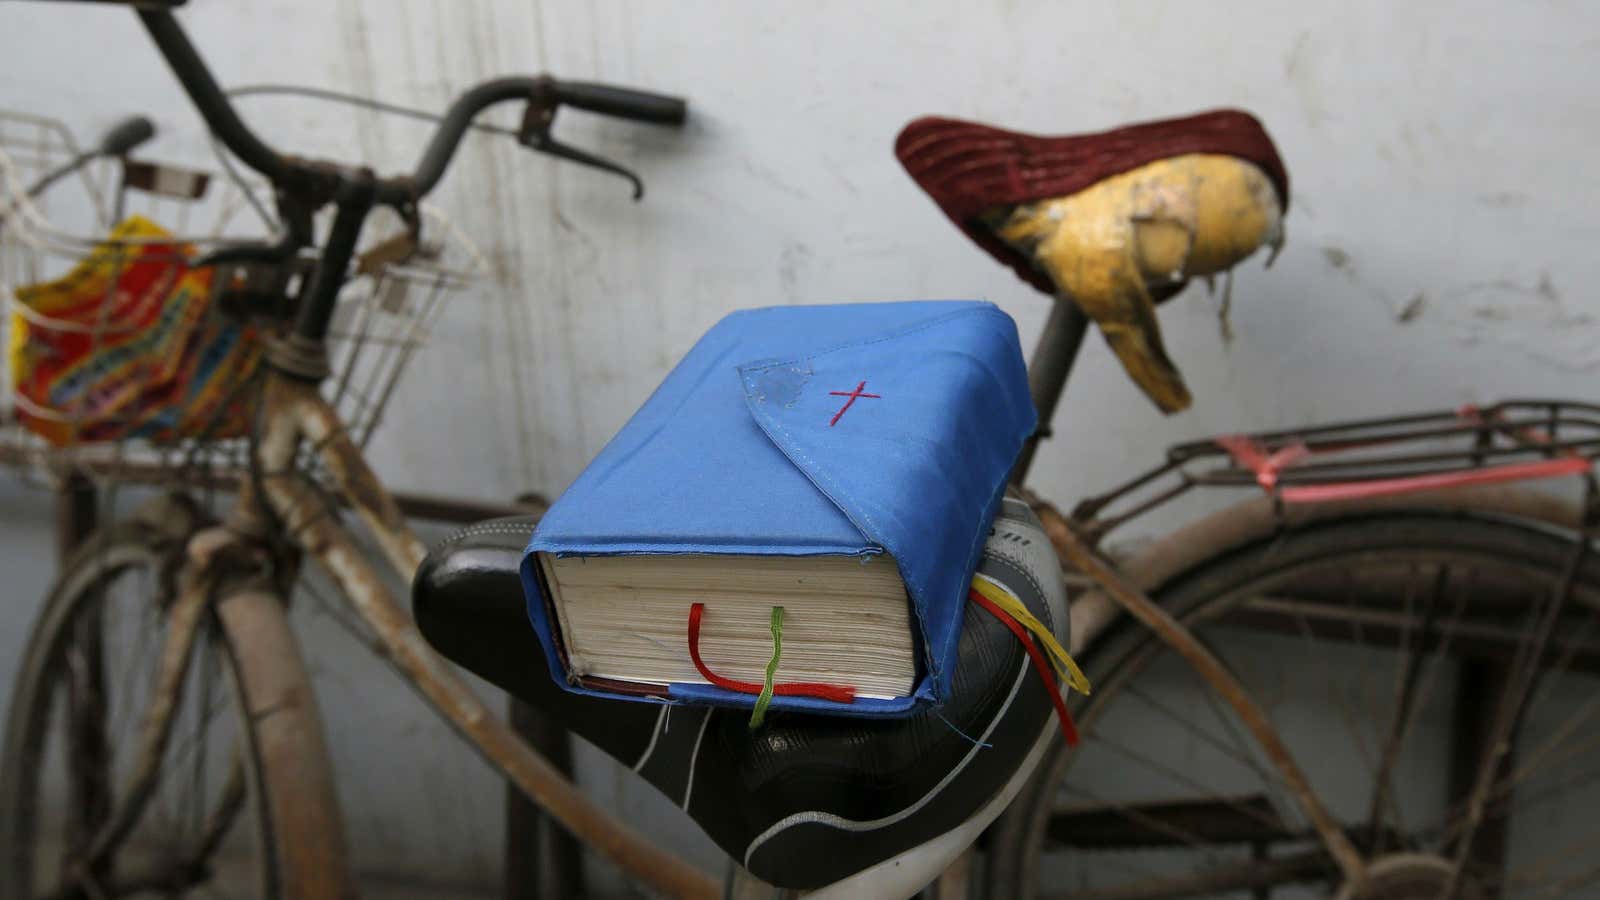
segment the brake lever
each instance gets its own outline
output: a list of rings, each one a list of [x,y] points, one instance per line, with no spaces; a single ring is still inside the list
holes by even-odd
[[[375,276],[391,265],[403,264],[425,250],[422,241],[422,226],[420,212],[414,203],[405,203],[393,207],[405,226],[404,230],[376,243],[357,255],[356,259],[357,265],[356,270],[359,275]]]
[[[618,164],[556,140],[549,134],[558,108],[553,102],[535,100],[528,103],[518,138],[519,143],[530,149],[617,175],[629,181],[633,188],[632,198],[637,202],[644,196],[644,183],[638,175]]]

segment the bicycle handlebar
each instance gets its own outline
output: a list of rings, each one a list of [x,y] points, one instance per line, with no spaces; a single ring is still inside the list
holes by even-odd
[[[601,114],[650,123],[676,126],[685,123],[688,105],[680,98],[643,91],[590,82],[566,82],[552,81],[554,99],[559,103]]]
[[[96,149],[101,156],[124,156],[154,137],[156,128],[151,120],[143,116],[130,116],[118,122],[103,135]]]
[[[542,117],[524,125],[523,143],[543,151],[559,146],[530,133],[542,123],[546,127],[556,107],[562,104],[598,113],[660,125],[679,125],[685,121],[688,106],[682,98],[590,82],[564,82],[547,75],[498,78],[478,85],[458,97],[444,114],[412,174],[376,180],[375,202],[393,205],[412,203],[435,188],[475,117],[490,106],[516,99],[541,107]],[[280,187],[292,191],[318,185],[330,196],[347,174],[334,167],[280,154],[256,134],[241,119],[173,15],[165,10],[140,8],[139,17],[216,137],[239,159]],[[582,155],[556,153],[583,161]]]
[[[286,160],[255,134],[239,117],[172,13],[168,10],[139,7],[136,12],[149,34],[206,121],[213,134],[240,160],[276,184],[289,174]]]
[[[31,198],[39,196],[57,182],[82,168],[93,160],[104,157],[122,157],[155,136],[155,125],[145,116],[130,116],[118,122],[102,136],[101,140],[93,147],[80,153],[37,178],[33,184],[26,189],[26,195]]]
[[[656,124],[681,124],[686,116],[686,103],[677,98],[587,82],[561,82],[547,75],[500,78],[477,85],[456,99],[440,121],[412,174],[379,179],[370,170],[280,154],[242,121],[173,14],[166,9],[138,8],[139,18],[218,140],[243,163],[266,177],[276,188],[285,231],[276,243],[235,245],[201,259],[196,265],[253,262],[277,264],[311,243],[314,211],[332,202],[338,210],[316,266],[299,297],[292,334],[312,346],[321,346],[364,220],[374,204],[393,206],[408,222],[416,223],[416,203],[437,185],[474,118],[487,107],[511,100],[523,100],[527,107],[516,137],[525,147],[618,174],[633,183],[635,199],[642,195],[642,182],[625,168],[554,140],[549,130],[560,104]],[[303,377],[321,377],[326,371],[325,358],[318,362],[281,363]]]

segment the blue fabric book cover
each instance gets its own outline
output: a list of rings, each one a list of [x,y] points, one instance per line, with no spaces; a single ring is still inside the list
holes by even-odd
[[[640,409],[545,514],[529,543],[522,569],[529,613],[557,682],[578,693],[661,700],[590,685],[567,673],[536,553],[583,557],[635,554],[710,554],[791,556],[887,554],[896,562],[908,594],[918,666],[912,694],[891,699],[858,697],[848,704],[804,696],[775,697],[771,708],[867,716],[897,716],[947,696],[969,581],[1018,451],[1036,423],[1015,322],[991,303],[968,300],[761,308],[730,314],[703,336]],[[674,683],[663,692],[670,700],[750,707],[757,698],[703,683]]]

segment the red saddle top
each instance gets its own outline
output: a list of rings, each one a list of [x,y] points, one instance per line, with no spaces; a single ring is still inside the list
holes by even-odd
[[[1184,117],[1130,125],[1099,133],[1049,137],[1008,131],[977,123],[934,117],[918,118],[907,125],[896,139],[895,153],[911,176],[969,237],[1043,293],[1056,293],[1048,276],[976,220],[979,214],[989,209],[1073,194],[1103,179],[1163,158],[1192,153],[1232,155],[1260,166],[1274,183],[1285,211],[1288,205],[1288,174],[1270,138],[1256,117],[1242,111],[1225,109]]]

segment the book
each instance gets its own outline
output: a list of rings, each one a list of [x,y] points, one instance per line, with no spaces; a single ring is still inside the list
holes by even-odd
[[[567,671],[581,677],[663,685],[706,682],[685,650],[686,625],[694,602],[704,603],[707,611],[698,646],[708,668],[733,680],[761,684],[771,654],[770,608],[783,606],[781,670],[785,681],[834,684],[853,688],[857,696],[886,699],[910,695],[916,670],[907,594],[897,567],[887,558],[839,556],[801,557],[695,554],[663,556],[557,557],[543,553],[540,559],[564,647]]]
[[[570,691],[636,699],[752,707],[772,656],[780,614],[783,634],[771,707],[861,716],[898,716],[947,697],[968,584],[1013,462],[1036,423],[1014,322],[994,305],[970,300],[759,308],[728,315],[701,338],[642,406],[541,518],[521,566],[529,612],[554,678]],[[850,696],[784,691],[784,685],[848,687]]]

